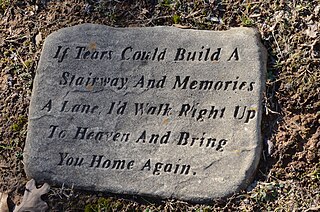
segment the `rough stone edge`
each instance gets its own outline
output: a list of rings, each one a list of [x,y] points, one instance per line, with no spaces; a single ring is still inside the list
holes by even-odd
[[[261,128],[262,116],[263,110],[262,112],[263,103],[262,105],[263,95],[265,92],[266,81],[267,51],[265,47],[262,43],[259,31],[255,28],[241,27],[230,28],[229,30],[221,31],[206,30],[188,29],[183,29],[170,26],[141,27],[134,27],[120,28],[112,27],[105,25],[86,23],[83,24],[77,25],[69,27],[62,28],[48,35],[45,39],[44,45],[43,45],[40,58],[38,65],[36,69],[36,74],[33,85],[32,92],[33,93],[35,85],[37,84],[38,78],[39,73],[38,72],[42,67],[42,60],[44,60],[43,51],[51,40],[54,40],[60,37],[63,32],[67,32],[71,30],[76,30],[85,26],[92,29],[102,29],[117,30],[124,31],[133,29],[134,30],[143,30],[155,28],[161,29],[172,29],[178,31],[186,30],[195,31],[210,32],[225,33],[234,31],[239,33],[240,32],[247,34],[252,34],[254,37],[255,45],[259,48],[260,70],[260,75],[259,79],[261,83],[261,91],[259,94],[259,107],[257,119],[258,119],[257,124],[260,127],[256,127],[258,140],[254,153],[260,156],[254,159],[256,160],[252,160],[251,166],[247,169],[246,173],[249,173],[247,180],[242,180],[242,184],[239,184],[237,190],[220,198],[225,198],[232,195],[237,193],[249,186],[255,177],[260,160],[263,147],[263,142]],[[180,198],[180,200],[195,203],[209,203],[213,200],[219,198],[203,198],[196,197],[188,199]],[[178,199],[172,195],[170,197],[162,197],[157,195],[143,194],[139,194],[139,196],[145,196],[150,198],[171,199]],[[24,154],[28,157],[24,157],[24,164],[27,164],[28,159],[31,155],[26,154],[30,149],[29,142],[26,142],[24,149]],[[110,192],[115,194],[122,195],[137,195],[137,192],[127,192],[118,193]],[[29,115],[28,124],[29,122],[32,109],[30,106],[33,105],[33,97],[31,100],[29,108]],[[28,178],[30,178],[30,173],[27,172],[26,165],[24,165],[24,169]],[[79,188],[84,190],[88,190],[89,188],[80,186]],[[27,137],[26,141],[29,141],[28,137],[29,133],[27,133]],[[53,184],[57,185],[60,183],[55,183]]]
[[[260,33],[259,33],[258,29],[254,28],[240,27],[240,28],[244,29],[244,33],[249,33],[253,32],[255,44],[259,49],[258,53],[260,54],[258,55],[259,61],[259,71],[260,75],[258,79],[256,80],[261,82],[261,87],[259,95],[259,99],[258,101],[259,103],[258,108],[261,110],[258,110],[257,120],[256,124],[257,124],[256,128],[257,130],[256,134],[258,139],[257,145],[254,151],[259,157],[257,157],[252,161],[251,165],[247,171],[245,172],[250,173],[252,174],[250,175],[246,175],[248,176],[247,180],[242,180],[243,183],[239,185],[238,190],[233,193],[235,194],[247,188],[251,184],[255,177],[262,154],[263,146],[262,124],[263,104],[263,97],[266,91],[267,64],[268,53],[266,47],[262,44],[261,37]],[[231,28],[230,31],[240,29],[238,28]],[[232,194],[228,195],[231,196]]]

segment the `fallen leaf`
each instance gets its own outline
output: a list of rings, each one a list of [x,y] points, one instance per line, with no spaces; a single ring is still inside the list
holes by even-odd
[[[145,15],[150,12],[145,8],[143,8],[141,12],[142,15]]]
[[[1,193],[0,191],[0,212],[9,212],[9,209],[7,203],[8,194],[6,193]]]
[[[309,25],[308,29],[305,31],[305,34],[312,38],[316,38],[317,37],[318,29],[317,24],[312,24],[314,25]]]
[[[97,49],[97,45],[96,42],[90,42],[88,48],[89,50],[93,51]]]
[[[35,41],[37,46],[41,43],[42,39],[42,35],[40,31],[35,37]]]
[[[26,183],[26,189],[21,204],[14,209],[14,212],[22,212],[27,211],[38,212],[42,212],[47,211],[48,207],[47,203],[42,200],[41,197],[44,194],[48,193],[50,186],[46,183],[41,187],[38,190],[35,184],[35,181],[36,180],[32,179]]]
[[[320,9],[320,5],[316,6],[316,7],[314,11],[315,15],[318,16]]]
[[[188,29],[192,27],[188,26],[177,24],[173,24],[173,26],[179,28],[184,29]]]

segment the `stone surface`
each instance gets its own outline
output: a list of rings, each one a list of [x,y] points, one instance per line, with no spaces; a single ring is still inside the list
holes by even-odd
[[[77,188],[178,199],[196,202],[205,202],[215,198],[226,196],[245,188],[250,183],[258,164],[262,145],[260,131],[262,94],[264,89],[266,66],[266,51],[260,43],[258,33],[251,28],[238,28],[227,31],[203,31],[179,29],[170,27],[138,28],[112,28],[100,25],[85,24],[59,30],[46,38],[34,83],[30,112],[28,134],[24,153],[25,169],[28,176],[37,180],[57,184],[73,185]]]

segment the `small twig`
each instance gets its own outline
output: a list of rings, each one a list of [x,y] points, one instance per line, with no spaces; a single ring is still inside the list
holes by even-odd
[[[274,39],[277,46],[278,50],[280,52],[282,59],[284,57],[282,52],[277,41],[277,40],[274,35],[274,31],[272,31],[272,35]]]
[[[201,10],[197,10],[199,11],[196,11],[186,16],[185,18],[188,18],[193,17],[201,12]]]
[[[18,57],[20,61],[27,70],[28,68],[28,67],[25,63],[22,58],[17,51],[16,54]]]
[[[270,109],[266,106],[267,112],[267,116],[269,111],[270,112],[273,114],[282,115],[278,112],[274,111]]]

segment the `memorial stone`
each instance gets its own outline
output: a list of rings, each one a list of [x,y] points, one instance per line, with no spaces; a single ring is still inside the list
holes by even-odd
[[[259,33],[252,28],[236,28],[226,31],[187,30],[170,27],[132,28],[114,28],[101,25],[84,24],[58,30],[46,38],[35,78],[30,108],[28,132],[24,155],[25,169],[28,176],[40,182],[47,182],[58,185],[63,183],[81,189],[167,198],[174,198],[194,202],[207,202],[213,199],[230,195],[249,185],[255,173],[259,160],[262,146],[260,130],[262,109],[261,103],[265,84],[266,62],[266,51],[260,42]]]

